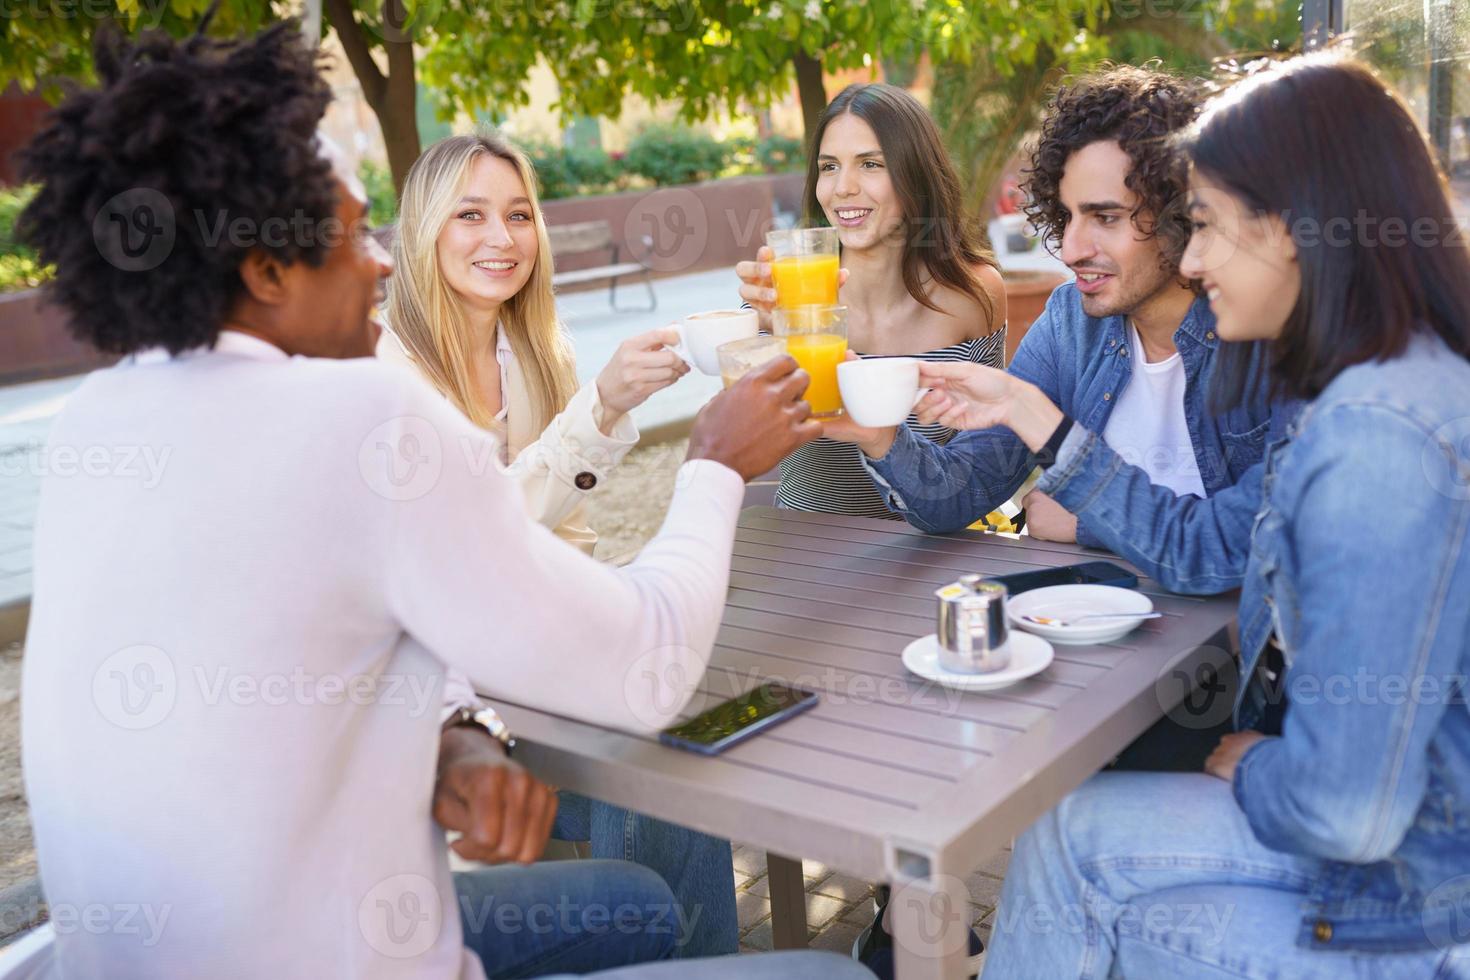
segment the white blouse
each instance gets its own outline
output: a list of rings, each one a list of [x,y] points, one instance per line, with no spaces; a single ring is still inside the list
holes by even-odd
[[[597,539],[595,533],[586,525],[579,510],[588,492],[602,483],[638,441],[640,435],[630,415],[624,414],[608,436],[600,430],[604,409],[595,381],[585,383],[550,424],[537,436],[518,425],[522,418],[529,420],[532,413],[529,390],[502,325],[497,325],[496,356],[500,371],[502,406],[495,418],[501,443],[498,457],[520,484],[530,516],[591,555]],[[385,330],[377,345],[378,358],[403,367],[428,384],[397,336]]]

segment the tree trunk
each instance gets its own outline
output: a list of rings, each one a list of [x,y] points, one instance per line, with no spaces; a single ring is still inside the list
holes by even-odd
[[[412,35],[404,29],[406,13],[402,0],[384,0],[381,35],[389,69],[386,74],[378,68],[363,28],[356,20],[350,0],[325,0],[327,15],[340,40],[362,90],[364,98],[378,119],[396,192],[400,197],[408,170],[420,154],[420,140],[417,121],[415,64]]]
[[[374,108],[381,128],[396,194],[401,197],[407,173],[420,154],[421,144],[417,118],[417,99],[414,54],[411,44],[390,45],[389,53],[390,71],[387,77],[382,107]],[[393,48],[402,48],[396,53]]]
[[[814,154],[817,149],[812,144],[820,118],[827,105],[821,62],[799,50],[793,55],[799,98],[802,110],[804,129],[804,141],[810,154]]]

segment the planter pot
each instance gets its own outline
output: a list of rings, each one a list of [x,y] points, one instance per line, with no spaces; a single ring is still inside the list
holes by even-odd
[[[73,338],[68,329],[66,315],[59,307],[42,302],[42,289],[32,289],[0,295],[0,384],[9,384],[86,372],[113,363],[117,358],[102,354]]]
[[[1016,349],[1031,325],[1040,314],[1053,290],[1067,280],[1065,276],[1055,272],[1031,270],[1015,270],[1002,268],[1002,274],[1006,288],[1008,329],[1005,355],[1007,365],[1011,362]]]

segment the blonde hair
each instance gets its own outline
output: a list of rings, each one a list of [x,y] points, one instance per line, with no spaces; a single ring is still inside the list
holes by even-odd
[[[387,319],[392,330],[430,382],[478,426],[490,428],[495,414],[480,396],[473,367],[477,340],[463,305],[444,278],[438,259],[437,239],[456,208],[473,163],[485,153],[504,159],[516,168],[530,197],[538,244],[538,255],[526,284],[500,308],[500,322],[531,389],[529,393],[535,415],[532,431],[540,433],[566,405],[577,389],[572,349],[556,315],[552,285],[552,255],[538,200],[534,169],[526,156],[496,133],[451,136],[432,145],[411,167],[404,184],[392,253],[396,269],[388,284]]]

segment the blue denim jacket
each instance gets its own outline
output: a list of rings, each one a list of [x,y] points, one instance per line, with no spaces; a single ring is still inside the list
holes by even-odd
[[[1005,427],[962,432],[942,447],[917,436],[906,426],[900,426],[893,446],[882,459],[864,460],[888,507],[925,532],[940,533],[963,529],[1010,498],[1032,470],[1029,450]],[[1091,318],[1083,312],[1080,293],[1071,282],[1057,288],[1021,343],[1008,371],[1034,384],[1080,426],[1102,433],[1117,399],[1131,378],[1132,366],[1125,317]],[[1219,343],[1207,302],[1197,300],[1173,336],[1186,372],[1185,416],[1203,485],[1211,498],[1249,475],[1262,458],[1272,412],[1264,395],[1217,417],[1206,408],[1210,375]],[[1109,548],[1129,559],[1167,587],[1176,591],[1219,592],[1238,586],[1245,567],[1245,547],[1234,548],[1230,535],[1221,535],[1218,547],[1198,550],[1192,540],[1175,535],[1157,539],[1137,534],[1138,524],[1122,525],[1111,511],[1083,512],[1062,501],[1079,516],[1078,543]],[[1156,496],[1144,470],[1127,466],[1143,481],[1130,498],[1136,506],[1173,503],[1174,493],[1162,487]],[[1251,367],[1253,380],[1264,370],[1264,352],[1257,351]],[[1126,466],[1115,455],[1113,465]],[[1184,506],[1201,498],[1187,497]]]
[[[1253,518],[1240,610],[1242,677],[1250,678],[1266,641],[1274,634],[1286,664],[1284,736],[1261,742],[1248,751],[1235,772],[1234,793],[1259,841],[1272,849],[1320,857],[1328,862],[1305,908],[1298,943],[1323,949],[1410,950],[1470,941],[1470,714],[1466,681],[1470,673],[1470,363],[1427,335],[1391,362],[1359,365],[1340,374],[1271,444],[1255,485],[1259,507]],[[1105,470],[1084,461],[1102,441],[1084,432],[1078,447],[1065,447],[1044,481],[1063,499],[1072,493],[1116,497]],[[1259,721],[1267,694],[1259,684],[1245,684],[1236,706],[1236,727],[1251,728]]]
[[[1187,594],[1218,594],[1241,586],[1248,558],[1251,529],[1262,502],[1263,462],[1254,463],[1235,483],[1205,497],[1178,496],[1169,488],[1153,484],[1142,469],[1126,464],[1100,436],[1078,425],[1064,442],[1055,465],[1045,473],[1036,486],[1078,517],[1079,530],[1085,526],[1112,551],[1126,558],[1171,591]],[[1268,445],[1283,438],[1302,408],[1300,402],[1283,399],[1270,403],[1263,441]]]

